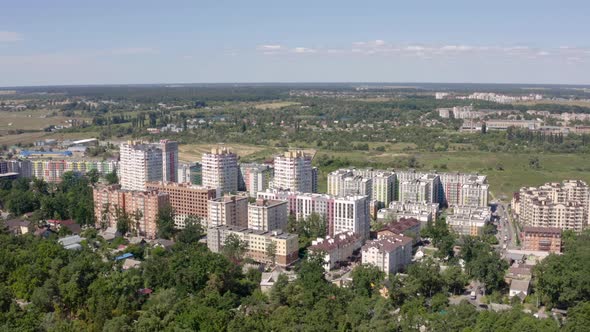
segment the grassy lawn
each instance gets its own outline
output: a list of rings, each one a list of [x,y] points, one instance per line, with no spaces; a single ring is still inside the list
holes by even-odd
[[[191,162],[200,161],[203,153],[208,152],[216,145],[213,144],[188,144],[184,145],[179,145],[179,160],[185,162]],[[256,146],[252,145],[240,144],[228,143],[230,144],[223,144],[228,147],[239,156],[243,158],[246,158],[251,155],[257,153],[261,151],[266,151],[270,155],[274,154],[265,146]],[[265,158],[262,154],[259,158]]]
[[[279,109],[283,107],[291,106],[295,105],[299,105],[301,103],[295,102],[286,101],[283,101],[279,102],[263,103],[253,106],[257,109],[266,110],[272,110]]]
[[[0,111],[0,128],[0,132],[5,132],[9,130],[14,130],[18,129],[27,130],[41,130],[50,125],[65,125],[67,120],[71,119],[73,118],[62,116],[48,116],[54,110],[28,110],[26,111],[12,112]]]

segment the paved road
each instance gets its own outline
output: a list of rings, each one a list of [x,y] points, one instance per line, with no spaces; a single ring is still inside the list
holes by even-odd
[[[498,226],[498,232],[497,236],[499,241],[499,249],[501,254],[505,254],[506,250],[515,249],[519,249],[519,246],[517,244],[517,234],[515,230],[513,222],[514,222],[509,214],[508,210],[504,203],[498,202],[496,211],[499,217]],[[506,245],[506,249],[504,249],[504,245]]]

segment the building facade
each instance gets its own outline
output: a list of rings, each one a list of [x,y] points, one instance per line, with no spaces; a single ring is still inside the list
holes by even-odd
[[[368,196],[354,196],[340,197],[324,194],[299,193],[275,190],[271,190],[264,192],[259,192],[257,197],[272,200],[280,200],[287,201],[289,214],[293,215],[299,220],[306,218],[313,214],[317,214],[323,218],[326,222],[327,231],[329,236],[349,231],[359,234],[364,239],[368,238],[370,226],[369,201]]]
[[[217,147],[212,149],[210,153],[203,154],[202,161],[202,169],[203,185],[208,187],[219,188],[222,193],[234,193],[238,191],[238,170],[237,155],[225,147]]]
[[[163,171],[162,169],[163,179],[161,179],[165,182],[178,182],[178,169],[179,165],[178,154],[178,142],[169,140],[160,140],[160,145],[162,152],[162,163]]]
[[[537,227],[527,226],[523,228],[522,236],[523,250],[538,251],[547,251],[553,253],[561,253],[561,229],[552,227]]]
[[[209,216],[208,212],[209,200],[217,199],[218,195],[217,189],[193,185],[186,183],[164,182],[149,182],[145,184],[148,191],[155,191],[167,193],[169,196],[170,205],[175,209],[175,226],[180,229],[185,228],[185,219],[189,216],[195,216],[200,218],[204,227],[208,226],[207,220]]]
[[[485,207],[456,206],[452,208],[452,212],[447,215],[446,222],[450,230],[458,234],[463,235],[477,236],[481,235],[484,227],[490,220],[491,216],[491,212],[489,208]]]
[[[288,219],[288,210],[286,201],[274,200],[257,199],[256,202],[248,205],[248,228],[253,230],[266,231],[283,230],[286,228]]]
[[[513,210],[517,215],[522,225],[537,227],[555,227],[563,230],[570,229],[580,232],[588,227],[589,209],[589,188],[585,182],[577,180],[568,180],[561,183],[548,183],[542,186],[538,187],[521,188],[519,194],[513,200]]]
[[[223,226],[210,227],[207,232],[207,244],[209,249],[214,252],[218,253],[222,251],[226,239],[230,234],[234,234],[247,244],[245,256],[261,263],[272,263],[274,258],[274,263],[280,266],[287,266],[291,265],[298,260],[298,253],[299,249],[298,236],[295,234],[285,233],[281,231],[259,231],[241,227],[222,225]],[[275,257],[269,257],[268,247],[271,243],[275,243]]]
[[[157,227],[156,223],[159,210],[169,204],[169,194],[156,191],[132,191],[121,189],[121,185],[113,185],[109,186],[101,186],[93,188],[94,209],[96,228],[103,229],[110,227],[117,228],[117,222],[124,212],[129,217],[130,223],[129,228],[132,233],[151,239],[155,239],[157,235]]]
[[[284,155],[276,156],[274,160],[274,164],[275,174],[273,182],[273,188],[298,192],[309,193],[313,192],[313,173],[311,164],[312,160],[311,156],[307,155],[302,150],[284,152]]]
[[[239,183],[239,190],[248,192],[251,197],[256,197],[257,192],[266,190],[269,188],[274,176],[274,169],[268,165],[251,163],[249,164],[240,164]]]
[[[214,227],[224,225],[247,228],[248,224],[248,198],[244,196],[226,195],[225,196],[210,200],[208,203],[208,227]]]
[[[162,181],[163,177],[163,170],[162,149],[156,144],[152,144],[136,141],[129,141],[120,145],[120,167],[119,178],[122,189],[143,191],[146,190],[145,182],[156,181]]]
[[[405,267],[411,263],[412,255],[412,238],[404,236],[389,236],[376,240],[368,241],[362,248],[362,263],[374,265],[380,270],[387,274],[390,273],[396,273],[402,271]]]

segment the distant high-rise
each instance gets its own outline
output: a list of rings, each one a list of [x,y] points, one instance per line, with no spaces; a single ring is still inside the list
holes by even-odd
[[[157,145],[134,141],[120,144],[120,181],[122,189],[146,191],[146,182],[151,181],[162,181],[163,177],[163,170],[162,149]]]
[[[160,140],[160,146],[162,150],[162,163],[163,171],[162,169],[163,179],[164,182],[178,182],[177,174],[178,166],[178,142],[174,141],[166,140]]]
[[[275,189],[288,190],[297,192],[310,193],[313,191],[313,175],[311,163],[312,157],[299,150],[297,151],[288,151],[283,155],[275,157],[274,161],[275,175],[273,186]]]
[[[202,167],[203,185],[207,187],[219,188],[222,193],[237,192],[238,190],[238,170],[237,155],[225,147],[216,147],[211,150],[211,153],[204,153],[202,159]]]

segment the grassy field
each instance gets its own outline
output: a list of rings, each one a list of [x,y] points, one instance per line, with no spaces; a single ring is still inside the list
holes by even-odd
[[[48,110],[33,110],[29,111],[9,112],[4,111],[0,111],[0,129],[0,133],[10,130],[22,129],[23,130],[41,130],[50,125],[65,125],[67,120],[72,119],[64,116],[48,116],[54,111]]]
[[[298,105],[301,103],[295,102],[284,101],[282,102],[278,102],[264,103],[255,105],[256,110],[257,109],[266,110],[270,110],[279,109],[283,107]]]
[[[212,144],[189,144],[185,145],[179,145],[179,160],[185,162],[191,162],[200,161],[204,152],[209,152],[214,145]],[[273,153],[269,151],[268,147],[262,146],[257,146],[241,144],[228,144],[223,144],[229,148],[236,153],[242,158],[246,158],[254,154],[258,153],[262,151],[268,151],[264,154],[259,157],[264,158],[266,153],[271,156]]]

